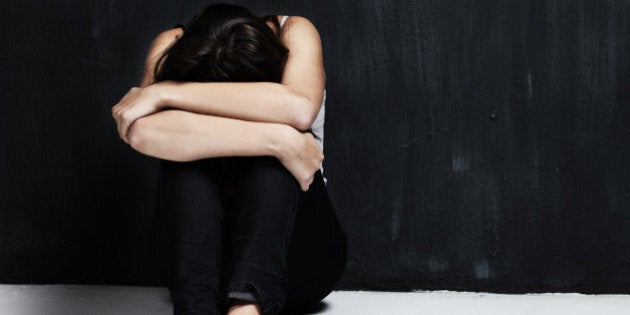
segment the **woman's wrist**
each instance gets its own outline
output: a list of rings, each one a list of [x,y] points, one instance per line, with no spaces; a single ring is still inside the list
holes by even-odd
[[[270,127],[267,136],[267,146],[269,155],[273,156],[281,160],[283,159],[292,152],[295,145],[295,136],[300,134],[292,127],[287,125],[281,124],[273,124],[271,128]]]
[[[177,83],[173,81],[162,81],[151,85],[146,88],[152,89],[151,91],[156,99],[156,109],[161,110],[167,107],[174,107],[173,105],[177,102],[176,98],[177,92],[176,93]]]

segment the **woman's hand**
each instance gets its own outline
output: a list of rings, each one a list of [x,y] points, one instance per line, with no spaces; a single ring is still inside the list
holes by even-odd
[[[161,99],[159,95],[159,89],[158,85],[150,85],[143,88],[135,87],[131,88],[126,94],[112,109],[112,115],[116,122],[120,138],[129,143],[127,135],[129,128],[137,119],[154,113],[160,110],[160,103]]]
[[[314,178],[314,175],[319,169],[324,157],[323,153],[318,143],[310,132],[301,133],[291,127],[288,133],[283,139],[287,141],[281,148],[276,156],[286,169],[295,177],[303,191],[307,191]]]

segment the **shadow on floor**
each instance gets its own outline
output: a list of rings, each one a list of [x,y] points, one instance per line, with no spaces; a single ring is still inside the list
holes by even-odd
[[[320,301],[320,302],[312,306],[306,308],[296,309],[284,310],[278,315],[298,315],[317,314],[323,312],[329,308],[329,304],[323,301]]]

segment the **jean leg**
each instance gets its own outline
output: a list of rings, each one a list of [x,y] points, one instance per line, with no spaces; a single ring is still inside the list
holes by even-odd
[[[287,268],[286,255],[301,191],[297,182],[278,160],[272,157],[247,157],[233,160],[236,179],[234,207],[225,213],[230,232],[224,236],[230,238],[230,250],[226,285],[223,297],[228,304],[231,299],[246,299],[253,295],[256,301],[261,307],[263,315],[278,314],[284,303],[287,284]]]
[[[322,175],[318,171],[312,184],[307,192],[302,193],[295,221],[288,252],[288,286],[286,302],[283,314],[301,314],[300,310],[306,310],[314,307],[331,292],[344,274],[347,262],[347,238],[336,212],[329,199]]]
[[[174,307],[174,315],[190,314],[220,314],[221,305],[218,297],[221,269],[221,251],[223,216],[221,200],[221,185],[222,177],[220,159],[209,159],[184,163],[168,161],[161,161],[160,166],[158,208],[162,215],[163,249],[166,256],[167,281]]]

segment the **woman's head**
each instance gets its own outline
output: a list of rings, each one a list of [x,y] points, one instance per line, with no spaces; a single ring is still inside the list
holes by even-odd
[[[264,18],[259,17],[242,7],[224,4],[208,6],[187,25],[183,34],[164,54],[158,61],[154,74],[157,81],[171,80],[180,81],[215,82],[248,82],[261,81],[280,82],[284,65],[288,52],[275,33],[265,22]]]

